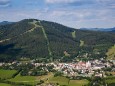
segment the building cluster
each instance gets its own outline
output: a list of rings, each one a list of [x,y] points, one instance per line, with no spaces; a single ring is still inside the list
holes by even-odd
[[[87,77],[85,76],[91,77],[95,70],[101,70],[103,68],[107,67],[111,67],[112,64],[108,62],[104,62],[100,60],[101,61],[97,60],[93,60],[93,61],[82,62],[82,61],[75,63],[65,63],[53,64],[55,69],[59,71],[64,73],[64,75],[72,76],[81,75],[79,76],[84,76]]]
[[[36,68],[40,66],[44,66],[43,67],[45,66],[45,69],[44,70],[48,71],[48,66],[51,66],[52,65],[54,70],[61,72],[66,76],[79,76],[77,75],[81,76],[85,76],[86,78],[86,76],[90,77],[94,74],[95,70],[101,70],[103,68],[107,68],[112,66],[111,62],[107,61],[99,60],[92,60],[90,61],[85,62],[81,61],[77,62],[72,63],[74,62],[70,63],[53,63],[55,62],[51,63],[38,63],[30,62],[30,64],[34,65],[35,69]],[[20,62],[13,62],[11,63],[0,63],[0,66],[4,65],[8,65],[13,68],[13,67],[9,65],[17,64],[17,66],[23,64]]]

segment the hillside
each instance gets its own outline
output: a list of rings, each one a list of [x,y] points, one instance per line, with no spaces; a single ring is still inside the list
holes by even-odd
[[[26,19],[15,23],[4,25],[0,25],[0,61],[9,61],[21,58],[44,58],[54,60],[59,59],[57,60],[61,59],[61,61],[65,61],[69,60],[70,61],[74,59],[75,57],[80,58],[84,57],[95,58],[100,58],[106,56],[106,54],[109,48],[111,48],[115,43],[115,33],[110,32],[106,32],[88,31],[75,29],[64,26],[63,25],[52,22],[44,21],[33,19]]]
[[[106,54],[109,60],[110,59],[115,59],[115,45],[111,47]]]

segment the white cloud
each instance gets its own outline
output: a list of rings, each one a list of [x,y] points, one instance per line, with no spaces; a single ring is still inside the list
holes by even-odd
[[[107,8],[115,8],[115,0],[97,0],[98,3],[103,6]]]
[[[9,3],[11,1],[9,0],[0,0],[0,5],[5,5]]]
[[[0,7],[8,7],[10,4],[10,0],[0,0]]]
[[[34,18],[44,20],[57,22],[66,25],[73,27],[96,27],[97,24],[97,27],[102,27],[111,26],[109,25],[114,26],[115,22],[115,15],[114,17],[115,12],[114,9],[109,9],[111,5],[111,8],[113,8],[115,7],[114,3],[112,3],[108,0],[95,0],[96,4],[92,4],[90,7],[89,4],[84,6],[84,4],[88,1],[88,2],[91,1],[91,0],[45,0],[48,4],[44,4],[46,5],[41,7],[34,6],[36,7],[31,7],[31,5],[34,5],[35,1],[34,4],[32,1],[34,0],[30,0],[33,4],[29,4],[29,6],[26,10],[25,7],[22,11],[22,8],[20,9],[11,8],[7,9],[0,9],[0,20],[6,20],[13,21],[11,20],[17,21],[23,19],[30,18]],[[85,3],[81,5],[76,7],[76,3],[81,2],[79,1],[83,1],[80,3]],[[65,4],[69,4],[70,2],[70,5],[63,5],[65,3]],[[9,1],[7,0],[0,0],[1,1]],[[59,6],[56,5],[58,2]],[[73,5],[74,1],[75,3],[73,7]],[[55,5],[49,5],[49,4],[53,4]],[[62,5],[61,7],[60,4],[62,4]],[[39,4],[38,2],[37,5]],[[107,22],[108,24],[105,23]],[[110,4],[107,4],[108,3]],[[9,16],[10,15],[12,16]]]

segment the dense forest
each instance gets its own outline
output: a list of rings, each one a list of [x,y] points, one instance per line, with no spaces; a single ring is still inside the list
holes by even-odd
[[[0,61],[11,61],[16,60],[22,58],[38,59],[44,58],[48,60],[53,60],[66,61],[70,61],[74,60],[78,58],[101,58],[105,57],[106,59],[106,54],[111,47],[114,46],[115,42],[115,33],[113,32],[105,32],[93,31],[81,30],[68,27],[65,26],[54,22],[51,22],[34,19],[26,19],[21,21],[9,24],[4,25],[0,25]]]

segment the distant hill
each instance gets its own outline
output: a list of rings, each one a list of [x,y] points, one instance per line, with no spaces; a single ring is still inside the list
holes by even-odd
[[[111,32],[115,32],[115,27],[111,28],[80,28],[81,30],[85,30],[96,31],[100,31]]]
[[[14,22],[2,21],[4,22],[0,22],[0,25],[4,25],[11,24]]]
[[[81,30],[68,27],[65,26],[54,22],[45,21],[34,19],[26,19],[24,20],[10,24],[1,25],[0,28],[0,61],[9,61],[22,58],[37,58],[41,59],[43,58],[47,60],[55,60],[66,61],[70,61],[74,60],[78,58],[100,58],[105,57],[107,52],[115,43],[115,33],[111,32],[101,32],[95,31]]]

